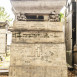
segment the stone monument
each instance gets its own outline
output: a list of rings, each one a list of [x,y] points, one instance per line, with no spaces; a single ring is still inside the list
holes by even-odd
[[[62,7],[65,3],[65,1],[63,0],[62,1],[58,0],[25,0],[11,0],[13,6],[13,10],[15,14],[16,18],[14,22],[12,33],[12,38],[11,53],[11,57],[10,70],[9,77],[67,77],[67,72],[66,55],[66,50],[64,38],[63,25],[60,21],[59,23],[59,12]],[[57,1],[58,4],[56,6],[52,3],[55,3]],[[49,5],[53,4],[52,6]],[[54,7],[59,6],[56,8]],[[60,3],[61,1],[62,3],[62,4]],[[56,10],[58,11],[55,11]]]
[[[6,50],[7,46],[7,30],[8,26],[7,22],[0,22],[0,59],[3,60],[3,56],[6,56],[6,54],[7,48]]]

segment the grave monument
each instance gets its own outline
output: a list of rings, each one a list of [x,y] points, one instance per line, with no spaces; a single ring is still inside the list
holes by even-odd
[[[2,62],[3,60],[3,56],[6,56],[7,50],[7,35],[8,23],[6,22],[0,22],[0,58]]]
[[[11,57],[10,70],[9,77],[67,77],[67,71],[66,56],[66,52],[65,41],[63,29],[63,22],[62,24],[59,20],[59,13],[61,9],[65,4],[65,0],[11,0],[12,6],[13,6],[13,10],[15,15],[15,20],[13,25],[12,34],[12,38],[11,53]]]

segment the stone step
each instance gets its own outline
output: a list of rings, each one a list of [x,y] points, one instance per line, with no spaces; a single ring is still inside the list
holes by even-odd
[[[63,31],[63,23],[59,22],[34,22],[20,21],[14,21],[14,25],[13,23],[14,27],[12,28],[20,30],[47,30],[50,31],[48,30],[53,31]]]
[[[11,60],[11,65],[13,66],[17,66],[16,65],[18,66],[21,65],[25,66],[23,65],[28,65],[43,66],[66,66],[66,54],[65,50],[66,51],[64,42],[63,44],[12,44],[11,47],[11,58],[10,62]]]
[[[21,66],[13,67],[15,66],[11,67],[10,68],[10,77],[67,77],[67,67],[61,67],[47,66],[31,66],[27,65],[25,66]]]

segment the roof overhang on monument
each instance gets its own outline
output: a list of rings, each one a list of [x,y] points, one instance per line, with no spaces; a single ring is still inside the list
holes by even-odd
[[[57,11],[55,12],[59,13],[62,7],[66,4],[66,0],[11,0],[12,6],[13,6],[13,10],[17,13],[21,12],[22,13],[43,13],[48,14],[52,12],[53,11]]]
[[[4,22],[0,22],[0,29],[2,27],[9,26],[8,22],[6,21]]]

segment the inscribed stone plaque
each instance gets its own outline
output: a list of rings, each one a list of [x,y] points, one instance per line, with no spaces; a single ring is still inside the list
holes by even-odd
[[[23,32],[18,31],[14,31],[13,34],[13,40],[11,40],[15,43],[18,43],[16,42],[21,43],[63,43],[64,41],[64,33],[62,32],[53,32],[49,31],[51,32],[44,31],[46,32],[40,31],[21,31]]]

